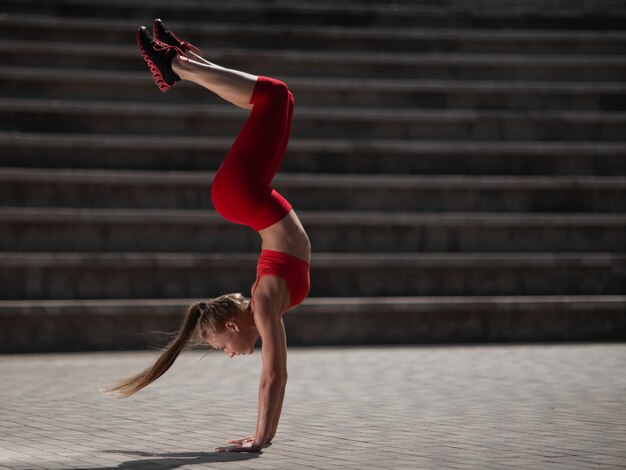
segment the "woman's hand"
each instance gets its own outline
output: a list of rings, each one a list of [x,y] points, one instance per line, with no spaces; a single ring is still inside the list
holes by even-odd
[[[263,448],[272,444],[269,440],[265,445],[254,445],[255,435],[250,435],[245,437],[237,439],[234,439],[227,441],[232,445],[215,448],[215,452],[258,452]]]
[[[231,444],[243,445],[254,441],[255,435],[250,435],[242,438],[229,440],[228,443]]]
[[[253,440],[247,440],[241,444],[235,444],[227,446],[215,448],[215,452],[260,452],[264,446],[256,444],[255,445]],[[247,439],[246,437],[242,439]],[[233,442],[232,440],[228,442]]]

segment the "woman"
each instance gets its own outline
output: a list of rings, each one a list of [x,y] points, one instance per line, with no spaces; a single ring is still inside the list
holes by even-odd
[[[162,22],[156,18],[154,22],[154,37],[142,26],[137,33],[138,46],[160,89],[165,92],[181,79],[197,83],[237,106],[252,111],[216,175],[212,187],[212,198],[215,209],[227,220],[253,228],[262,238],[262,250],[257,266],[257,275],[248,300],[239,294],[228,294],[206,302],[194,303],[189,307],[177,336],[165,349],[153,365],[141,373],[121,382],[110,390],[124,398],[140,390],[164,374],[187,344],[196,337],[231,356],[251,353],[259,335],[262,341],[262,366],[256,431],[254,435],[230,441],[232,445],[215,449],[219,451],[258,451],[270,443],[275,434],[280,416],[287,377],[285,331],[282,316],[305,299],[309,291],[309,272],[310,244],[304,228],[289,203],[271,187],[271,182],[280,164],[288,142],[294,105],[293,96],[284,83],[274,79],[224,68],[202,59],[200,50],[166,30]]]

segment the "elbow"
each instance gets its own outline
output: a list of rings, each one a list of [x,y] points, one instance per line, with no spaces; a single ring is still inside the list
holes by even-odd
[[[268,384],[286,384],[288,377],[286,369],[281,371],[270,371],[264,372],[262,377],[262,381]]]

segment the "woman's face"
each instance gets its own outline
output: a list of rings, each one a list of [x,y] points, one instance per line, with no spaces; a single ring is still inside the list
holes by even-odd
[[[227,322],[224,329],[218,333],[212,333],[208,335],[207,341],[213,348],[223,350],[230,358],[242,354],[253,354],[254,345],[258,337],[258,334],[251,314],[248,319],[245,315],[240,315]]]

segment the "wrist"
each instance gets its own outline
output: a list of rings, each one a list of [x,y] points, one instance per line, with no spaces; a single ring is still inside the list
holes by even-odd
[[[251,445],[256,446],[258,446],[257,445],[262,447],[270,444],[274,436],[271,436],[263,440],[256,438],[252,441]]]

